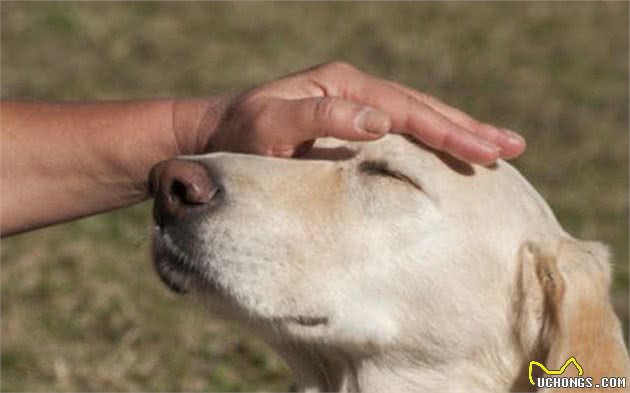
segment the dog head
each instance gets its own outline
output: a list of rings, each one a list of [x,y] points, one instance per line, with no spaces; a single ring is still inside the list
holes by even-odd
[[[440,364],[450,359],[479,357],[479,364],[497,367],[493,352],[508,363],[533,352],[550,309],[543,307],[545,290],[523,266],[523,247],[527,244],[559,244],[570,238],[559,225],[544,200],[511,166],[501,161],[492,167],[470,166],[398,136],[388,136],[376,142],[362,143],[319,142],[304,159],[281,159],[222,153],[180,158],[156,166],[151,176],[156,199],[155,205],[154,260],[158,273],[172,289],[198,294],[216,310],[253,327],[260,334],[274,342],[300,342],[364,352],[408,352],[430,364]],[[518,324],[525,324],[529,330],[521,332]]]

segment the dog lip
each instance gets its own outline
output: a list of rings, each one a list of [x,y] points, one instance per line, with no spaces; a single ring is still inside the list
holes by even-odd
[[[154,236],[153,258],[155,270],[163,282],[167,286],[174,292],[180,294],[188,294],[190,282],[198,272],[190,261],[188,255],[175,244],[169,234],[157,226]]]
[[[190,274],[183,265],[176,261],[175,260],[177,259],[164,252],[160,255],[155,257],[154,265],[157,273],[163,283],[176,294],[184,294],[188,293],[188,281],[191,279]]]
[[[162,280],[165,285],[175,293],[182,295],[187,294],[189,291],[185,282],[178,282],[180,281],[185,281],[173,278],[173,273],[168,273],[158,268],[158,274]]]

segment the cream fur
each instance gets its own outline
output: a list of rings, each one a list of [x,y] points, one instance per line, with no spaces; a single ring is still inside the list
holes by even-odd
[[[157,262],[195,265],[194,273],[184,274],[173,270],[170,278],[186,285],[217,312],[249,326],[278,352],[293,370],[298,391],[380,391],[501,392],[532,388],[527,383],[527,363],[533,359],[557,362],[577,350],[588,364],[615,361],[598,371],[628,375],[628,359],[618,323],[608,301],[608,258],[594,245],[573,239],[561,228],[545,201],[513,167],[502,161],[492,168],[465,165],[395,135],[371,143],[345,143],[329,140],[320,141],[306,159],[294,160],[221,153],[183,159],[197,160],[210,167],[225,191],[225,203],[207,214],[194,229],[193,247],[177,244],[167,231],[155,230],[155,257]],[[360,169],[365,161],[384,163],[407,180]],[[610,339],[593,348],[587,335],[604,335]],[[589,318],[605,318],[594,328],[581,329],[575,325],[589,324]],[[560,295],[549,289],[549,276],[553,283],[564,287]],[[590,286],[599,289],[588,296],[577,295]],[[584,255],[562,256],[574,249],[586,250]],[[589,302],[593,304],[586,315],[578,312]],[[555,271],[554,275],[541,276],[541,271]]]

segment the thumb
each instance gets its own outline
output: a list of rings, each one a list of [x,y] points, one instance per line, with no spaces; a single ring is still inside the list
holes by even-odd
[[[296,100],[286,101],[276,109],[285,111],[286,119],[290,121],[284,126],[290,126],[294,132],[300,133],[295,135],[297,142],[327,136],[347,140],[370,140],[378,138],[391,130],[391,120],[388,114],[380,110],[336,97],[317,97]]]

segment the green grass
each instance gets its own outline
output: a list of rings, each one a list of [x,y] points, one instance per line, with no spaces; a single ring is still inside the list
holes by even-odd
[[[563,225],[577,237],[600,240],[610,245],[615,255],[614,301],[628,331],[628,3],[328,3],[25,3],[3,2],[1,20],[1,97],[52,100],[121,99],[166,96],[203,96],[238,90],[288,72],[333,59],[346,60],[367,71],[396,80],[433,94],[481,119],[521,131],[528,138],[528,153],[515,163],[552,205]],[[1,241],[2,391],[174,391],[285,390],[290,382],[286,368],[263,344],[233,325],[214,319],[199,307],[168,292],[153,273],[148,254],[150,205],[142,205]]]

